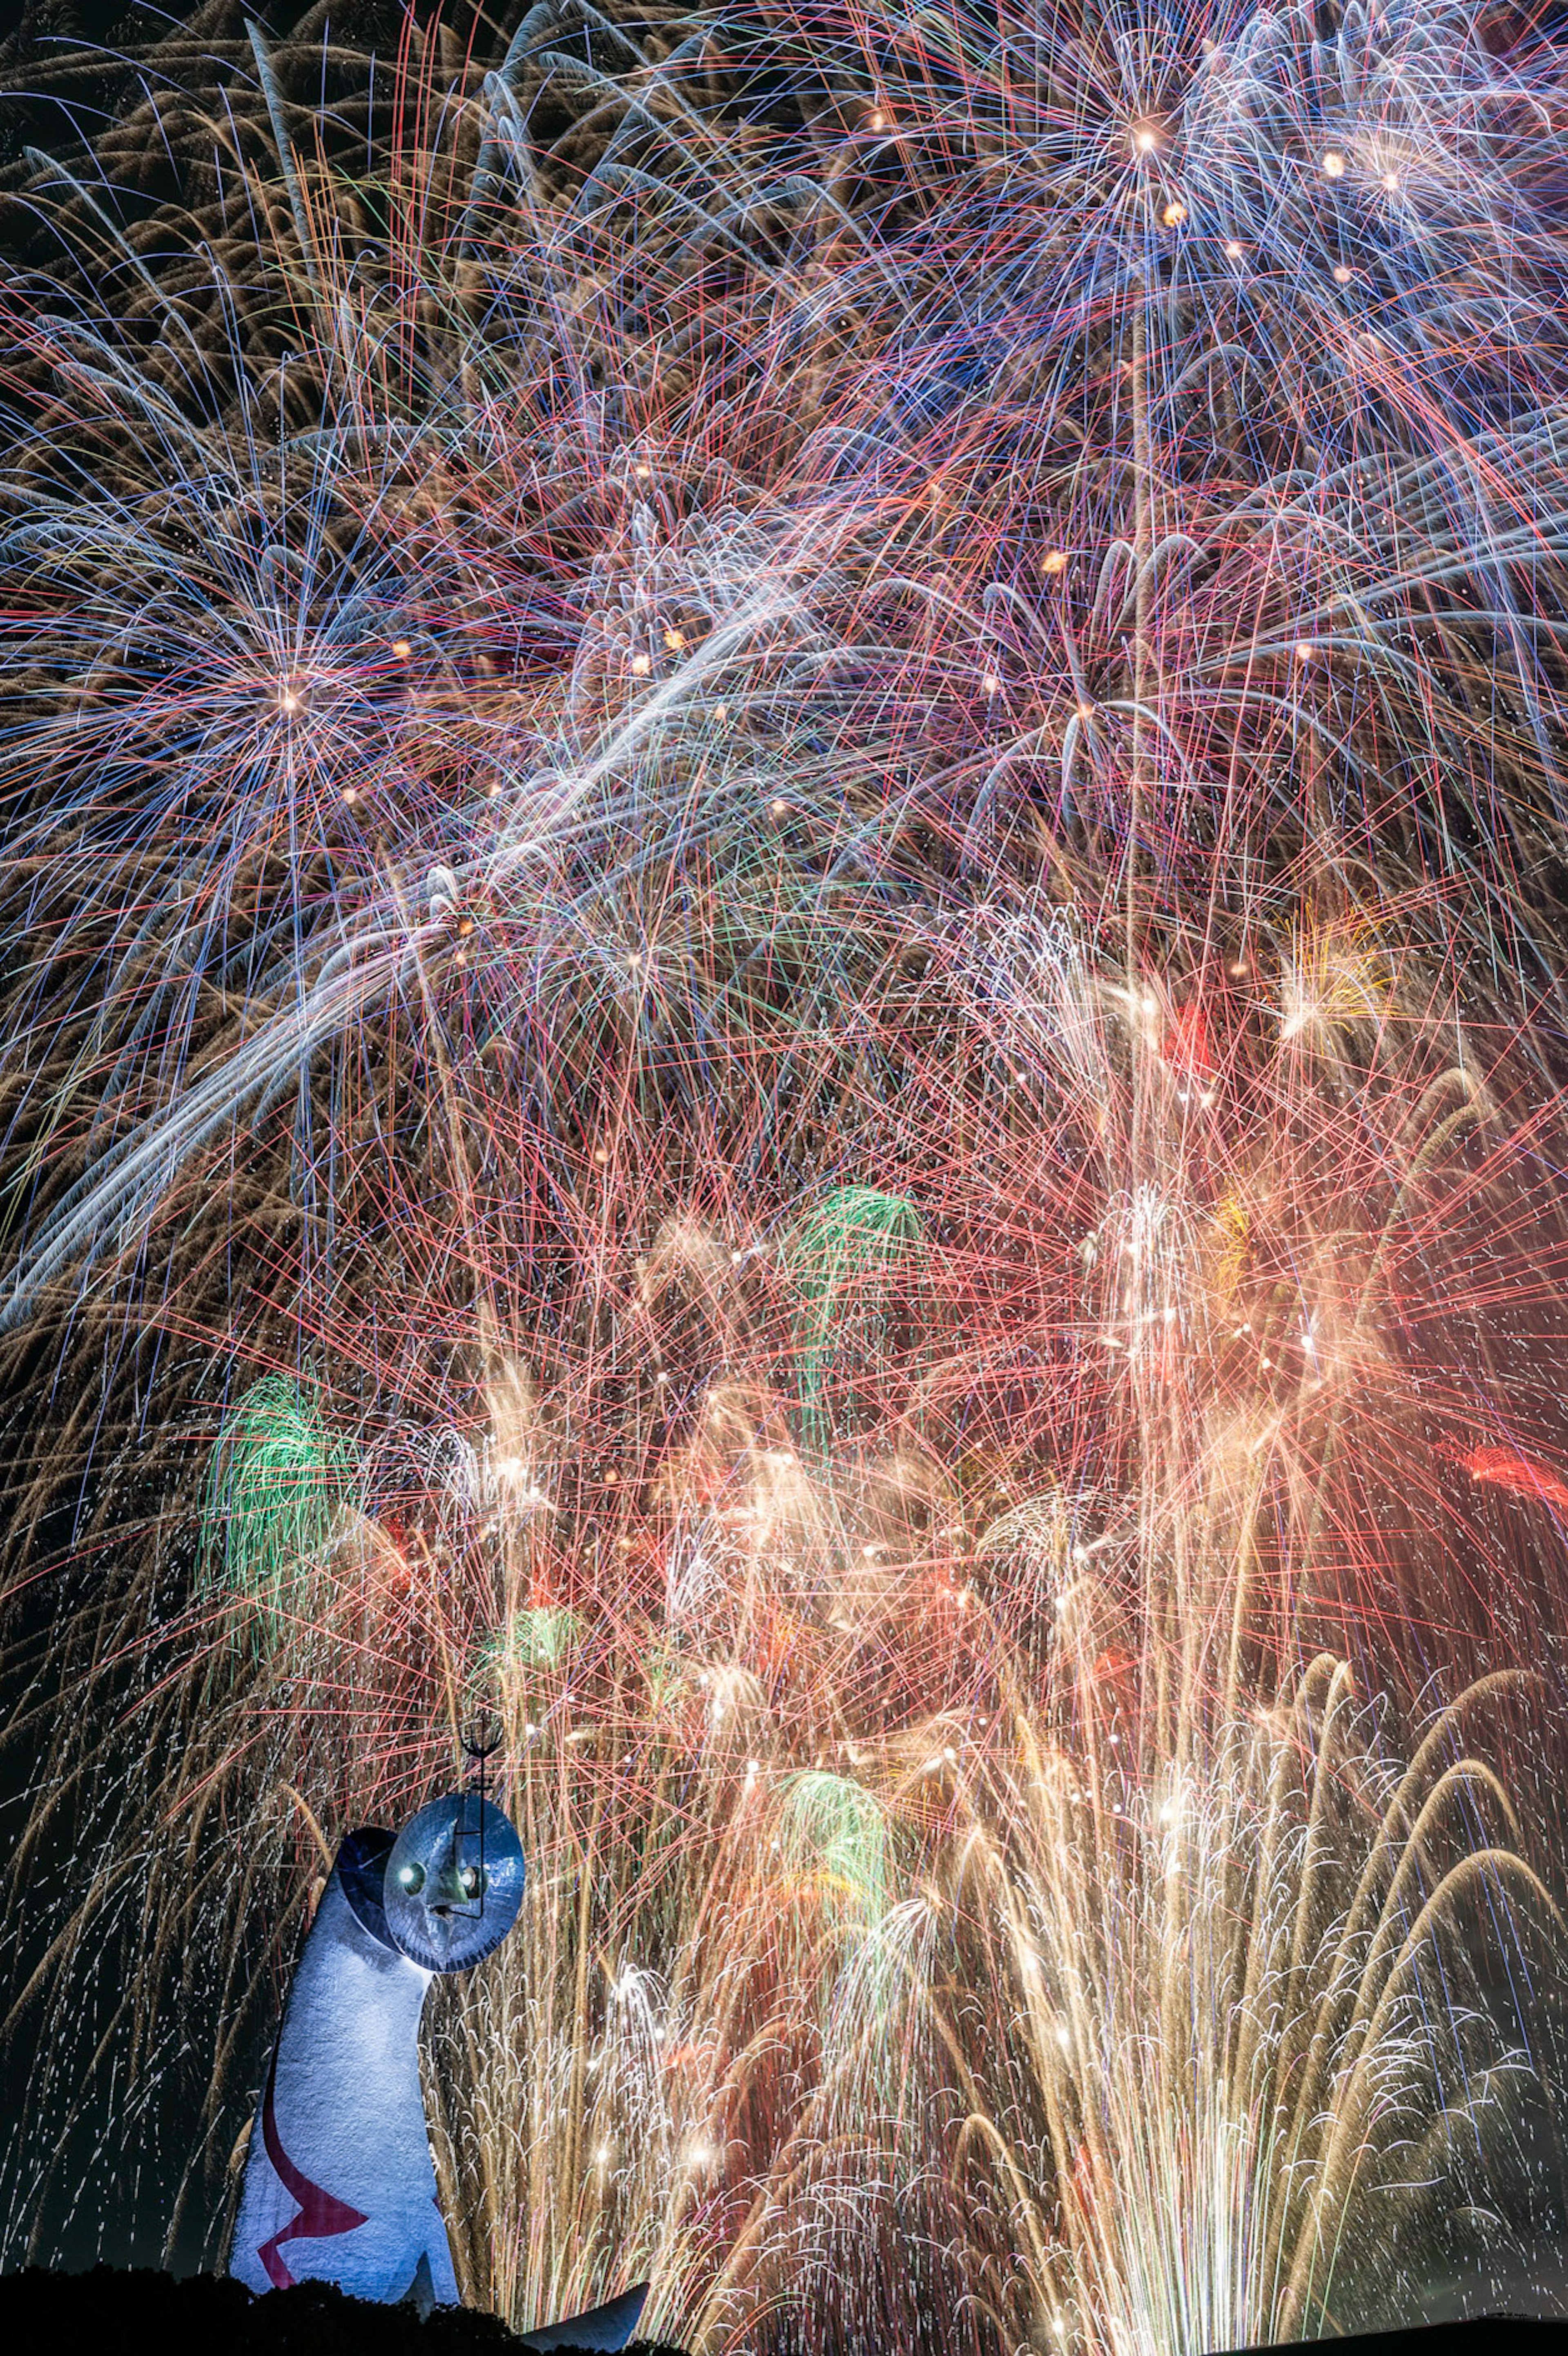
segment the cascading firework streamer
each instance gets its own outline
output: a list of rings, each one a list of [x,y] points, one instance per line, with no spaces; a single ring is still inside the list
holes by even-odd
[[[464,2297],[528,2326],[651,2276],[650,2328],[693,2349],[1192,2351],[1415,2318],[1519,2280],[1565,2214],[1554,2152],[1563,1858],[1552,1809],[1564,1589],[1562,829],[1568,562],[1568,59],[1556,17],[1491,5],[759,8],[677,16],[547,0],[523,13],[194,20],[122,68],[64,51],[37,68],[54,91],[112,92],[80,147],[6,166],[4,871],[14,1740],[37,1763],[7,1917],[36,2040],[30,2127],[5,2157],[8,2247],[118,2202],[149,2248],[232,2202],[272,2006],[341,1835],[444,1789],[481,1719],[529,1864],[516,1936],[432,2008],[429,2096]],[[123,2189],[179,2121],[180,2201]]]

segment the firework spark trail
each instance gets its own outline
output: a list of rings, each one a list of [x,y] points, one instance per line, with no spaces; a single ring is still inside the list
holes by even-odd
[[[1556,1655],[1561,1268],[1554,938],[1564,541],[1561,56],[1481,9],[1153,10],[651,25],[534,10],[486,62],[411,33],[389,112],[347,48],[329,107],[310,42],[233,45],[221,104],[136,99],[77,177],[34,184],[52,256],[20,283],[5,549],[16,718],[0,755],[9,828],[10,1348],[65,1380],[24,1429],[19,1525],[73,1501],[60,1628],[22,1730],[71,1692],[15,1880],[20,1901],[81,1776],[112,1834],[37,1986],[78,1982],[124,2139],[188,2019],[214,2025],[198,2158],[222,2158],[269,1988],[275,1891],[304,1906],[339,1827],[428,1796],[475,1713],[496,1712],[533,1893],[515,1942],[435,2022],[431,2098],[469,2294],[530,2322],[653,2269],[660,2327],[706,2346],[889,2334],[924,2347],[1198,2348],[1389,2315],[1535,2198],[1517,2150],[1548,2064],[1522,1990],[1549,1985],[1555,1913],[1527,1793]],[[141,140],[189,173],[191,212],[115,219]],[[12,2218],[42,2213],[60,2147],[13,2166]],[[74,2049],[40,2063],[39,2112],[81,2062]]]

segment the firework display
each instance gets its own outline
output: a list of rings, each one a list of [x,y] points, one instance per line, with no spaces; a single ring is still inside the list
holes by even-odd
[[[1138,0],[646,12],[619,0],[262,21],[218,3],[130,60],[49,59],[80,149],[6,167],[7,336],[5,1097],[16,1731],[39,1763],[11,1879],[20,2017],[53,2006],[5,2197],[14,2243],[117,2200],[154,2235],[236,2200],[271,2018],[349,1826],[402,1820],[449,1786],[481,1719],[528,1869],[514,1934],[424,2008],[424,2095],[461,2294],[528,2329],[649,2277],[648,2328],[691,2349],[1179,2354],[1412,2319],[1517,2274],[1568,2221],[1556,2143],[1563,1857],[1554,1811],[1567,1476],[1562,856],[1568,578],[1568,50],[1555,17],[1472,0],[1304,6]],[[182,2206],[125,2189],[180,2089]],[[62,1842],[80,1858],[39,1937],[39,1889]]]

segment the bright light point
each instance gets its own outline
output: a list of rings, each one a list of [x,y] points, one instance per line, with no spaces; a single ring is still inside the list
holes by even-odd
[[[1157,145],[1157,136],[1154,130],[1146,124],[1136,128],[1133,134],[1133,145],[1137,153],[1146,155],[1154,151]]]
[[[632,658],[629,668],[633,675],[639,677],[646,676],[651,669],[650,658],[645,653],[638,653]]]
[[[871,112],[866,119],[866,127],[874,132],[881,132],[885,127],[886,117],[880,108]]]
[[[1163,209],[1161,218],[1165,226],[1173,228],[1184,222],[1187,218],[1187,207],[1179,200],[1173,200]]]
[[[1353,273],[1349,267],[1342,263],[1336,266],[1332,274],[1336,283],[1342,284],[1349,283]]]
[[[1296,644],[1295,650],[1296,659],[1302,662],[1308,662],[1316,652],[1314,643],[1310,641],[1301,641]]]
[[[498,1476],[508,1481],[519,1478],[524,1471],[522,1461],[516,1456],[509,1455],[496,1460],[496,1470]]]
[[[666,648],[673,652],[678,652],[684,649],[687,642],[683,632],[677,627],[667,627],[663,634],[663,641]]]
[[[1397,175],[1392,171],[1383,175],[1382,183],[1384,189],[1392,193],[1397,192],[1399,186]]]
[[[1066,568],[1067,559],[1066,552],[1060,549],[1052,549],[1046,553],[1042,561],[1042,570],[1049,575],[1060,574]]]
[[[411,642],[405,639],[400,639],[393,642],[391,650],[394,657],[400,660],[407,660],[411,655],[412,649]]]
[[[984,675],[982,682],[984,692],[987,695],[995,695],[999,690],[1001,681],[995,672],[988,672]]]
[[[602,2167],[606,2165],[612,2156],[610,2146],[601,2146],[596,2147],[593,2155],[595,2165]]]
[[[785,800],[779,798],[773,800],[770,806],[772,814],[776,817],[786,815],[789,806]]]
[[[1081,701],[1076,705],[1076,713],[1079,720],[1083,723],[1089,722],[1094,716],[1095,707],[1092,702]]]
[[[1232,259],[1238,259],[1243,256],[1243,249],[1240,241],[1233,239],[1226,241],[1224,251],[1227,256]]]
[[[714,717],[716,721],[722,723],[728,720],[728,707],[724,702],[720,702],[714,706]]]
[[[633,470],[636,479],[645,481],[651,477],[651,468],[644,464],[637,464]]]
[[[352,805],[358,799],[357,788],[350,787],[344,789],[341,798],[347,804]]]
[[[1344,155],[1337,150],[1328,150],[1322,156],[1322,169],[1326,177],[1331,179],[1337,179],[1342,177],[1346,168]]]

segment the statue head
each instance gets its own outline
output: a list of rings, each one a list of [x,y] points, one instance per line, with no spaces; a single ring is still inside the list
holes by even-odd
[[[503,1810],[474,1793],[456,1793],[421,1808],[397,1836],[369,1829],[349,1835],[337,1861],[342,1886],[357,1918],[369,1933],[428,1972],[442,1974],[467,1969],[496,1950],[516,1922],[525,1885],[525,1864],[517,1834]]]

